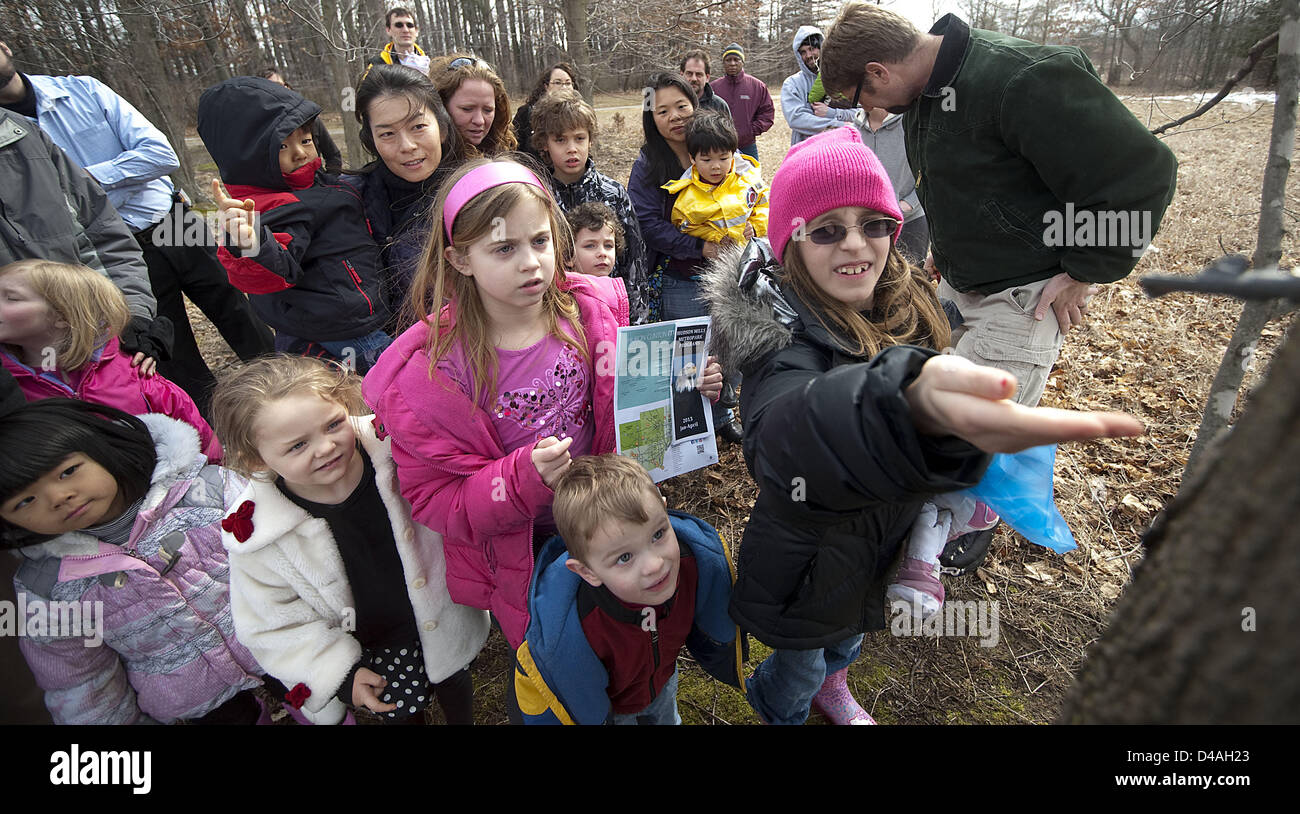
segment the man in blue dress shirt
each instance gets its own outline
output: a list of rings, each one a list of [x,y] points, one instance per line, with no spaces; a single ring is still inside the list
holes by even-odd
[[[272,332],[254,316],[243,294],[229,284],[208,231],[190,212],[167,174],[179,168],[179,159],[164,135],[125,99],[93,77],[29,75],[15,71],[9,47],[0,41],[0,106],[32,119],[73,160],[97,180],[139,243],[158,305],[158,315],[168,317],[176,328],[171,361],[159,361],[159,371],[187,391],[206,415],[214,378],[200,354],[184,308],[183,294],[204,312],[241,359],[248,360],[273,350]]]

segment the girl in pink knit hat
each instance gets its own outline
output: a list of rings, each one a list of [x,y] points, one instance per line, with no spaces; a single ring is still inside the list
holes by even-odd
[[[739,625],[775,650],[747,681],[747,696],[761,719],[772,724],[802,724],[814,706],[837,725],[875,723],[849,692],[846,670],[860,652],[864,632],[886,628],[886,591],[890,573],[917,525],[935,527],[935,512],[921,513],[933,496],[971,486],[980,479],[992,452],[1008,452],[1051,442],[1140,434],[1143,426],[1127,415],[1024,408],[1008,400],[1017,386],[1012,375],[937,352],[951,343],[949,322],[928,278],[901,255],[895,245],[903,218],[886,172],[852,127],[822,133],[792,147],[772,180],[768,247],[761,239],[724,253],[707,268],[704,287],[714,322],[714,348],[723,366],[734,365],[745,375],[741,401],[746,463],[760,490],[742,540],[730,613]]]

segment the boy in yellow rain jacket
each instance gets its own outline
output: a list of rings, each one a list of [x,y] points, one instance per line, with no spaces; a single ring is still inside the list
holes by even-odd
[[[696,113],[686,131],[686,144],[692,158],[692,167],[679,179],[663,186],[668,192],[678,194],[669,219],[685,233],[715,243],[746,243],[750,237],[764,237],[767,231],[768,209],[767,186],[762,179],[758,162],[737,150],[737,133],[731,121],[719,114],[704,110]]]

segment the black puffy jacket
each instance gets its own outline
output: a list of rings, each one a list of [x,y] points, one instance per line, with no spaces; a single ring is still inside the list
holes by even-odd
[[[852,356],[791,291],[741,289],[737,284],[740,266],[756,267],[753,252],[764,244],[756,239],[747,251],[728,250],[705,269],[704,288],[714,322],[714,347],[724,368],[734,364],[742,371],[741,414],[745,429],[744,456],[759,490],[738,554],[738,573],[729,612],[740,626],[770,647],[807,650],[830,645],[855,634],[885,627],[884,595],[888,573],[924,501],[934,494],[974,485],[982,475],[990,457],[959,438],[917,435],[903,393],[935,351],[912,346],[889,347],[869,360]]]
[[[243,255],[236,246],[224,247],[218,252],[233,284],[250,295],[250,302],[260,318],[279,332],[315,342],[356,338],[383,327],[390,315],[381,290],[379,247],[371,234],[359,192],[318,170],[309,187],[293,189],[280,170],[278,155],[281,143],[295,130],[315,118],[322,109],[295,92],[264,79],[244,76],[226,80],[203,91],[198,104],[198,131],[232,197],[254,200],[260,219],[260,247],[257,255]]]

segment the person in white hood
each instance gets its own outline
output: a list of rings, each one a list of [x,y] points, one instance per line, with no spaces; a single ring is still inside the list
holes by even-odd
[[[794,36],[792,47],[798,67],[798,71],[785,79],[781,91],[782,112],[791,130],[791,146],[822,131],[852,122],[857,111],[853,109],[833,109],[823,102],[810,103],[809,95],[818,74],[821,46],[823,38],[822,32],[815,26],[806,25],[800,27]]]

